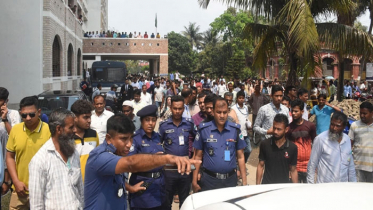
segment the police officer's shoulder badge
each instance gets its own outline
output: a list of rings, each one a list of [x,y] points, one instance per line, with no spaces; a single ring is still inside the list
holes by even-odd
[[[133,152],[135,147],[135,144],[133,143],[130,148],[129,152]]]
[[[198,141],[199,141],[200,135],[198,131],[195,137],[195,140]]]
[[[243,134],[240,132],[239,137],[240,140],[244,140]]]

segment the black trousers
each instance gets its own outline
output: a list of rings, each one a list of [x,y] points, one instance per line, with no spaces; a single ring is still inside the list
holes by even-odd
[[[298,172],[298,182],[301,183],[307,183],[307,172]]]
[[[202,174],[200,183],[201,191],[205,191],[209,190],[218,189],[229,187],[236,187],[237,185],[237,175],[236,173],[226,179],[218,179],[207,174],[208,173],[203,172]]]
[[[185,175],[187,174],[182,175],[175,171],[175,172],[169,171],[164,171],[166,188],[167,196],[167,203],[169,204],[169,208],[166,209],[172,210],[173,196],[177,193],[179,197],[179,207],[180,209],[182,205],[185,200],[189,195],[189,194],[191,187],[191,175]]]

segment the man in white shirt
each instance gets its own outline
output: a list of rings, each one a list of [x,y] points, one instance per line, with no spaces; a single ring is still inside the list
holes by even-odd
[[[218,93],[222,98],[224,95],[224,93],[228,91],[228,90],[226,86],[227,85],[225,85],[223,80],[220,80],[220,85],[218,85]]]
[[[52,136],[38,151],[31,160],[29,164],[29,183],[30,209],[45,209],[70,210],[83,209],[84,205],[84,201],[83,184],[80,166],[80,158],[78,153],[75,149],[75,143],[73,139],[74,121],[74,113],[63,108],[59,108],[51,113],[49,120],[49,127]]]
[[[98,133],[99,141],[101,145],[105,139],[105,138],[107,131],[106,129],[107,125],[107,121],[110,117],[114,115],[115,114],[111,112],[106,110],[105,107],[106,104],[105,99],[102,95],[97,95],[93,100],[93,104],[95,109],[92,111],[90,128],[94,130]]]
[[[342,133],[348,122],[347,116],[340,112],[335,112],[332,116],[329,130],[323,132],[316,137],[313,142],[310,158],[307,169],[307,183],[315,183],[316,169],[317,171],[317,183],[344,182],[355,182],[357,181],[350,139],[347,134]]]
[[[132,81],[131,86],[132,86],[134,90],[139,89],[140,89],[139,84],[137,81],[138,80],[134,77]]]
[[[90,85],[91,82],[90,77],[90,73],[88,69],[86,71],[86,80]]]
[[[366,91],[365,81],[362,81],[360,86],[360,90],[364,92],[365,91]]]
[[[141,90],[135,90],[134,93],[133,108],[134,108],[133,113],[136,115],[138,111],[139,111],[144,107],[147,105],[141,100]]]
[[[303,119],[308,121],[309,113],[307,109],[307,101],[309,96],[308,95],[308,90],[304,88],[300,88],[297,93],[298,97],[304,104],[303,114],[302,117]]]
[[[143,85],[142,88],[141,97],[141,101],[143,101],[147,107],[147,105],[152,105],[152,103],[151,94],[147,92],[147,88],[146,85]]]
[[[21,121],[20,115],[18,111],[16,110],[8,109],[7,106],[8,99],[9,95],[9,93],[7,89],[3,87],[0,87],[0,114],[1,118],[0,127],[4,128],[7,132],[9,134],[12,127],[16,124],[20,123]]]
[[[245,104],[244,106],[245,98],[245,92],[240,90],[237,94],[237,100],[236,104],[232,106],[232,108],[236,113],[238,120],[238,122],[241,126],[241,132],[247,145],[246,146],[244,150],[245,163],[246,163],[250,155],[252,148],[251,150],[251,145],[249,137],[247,130],[248,124],[251,128],[251,123],[248,118],[249,116],[248,108]]]
[[[161,87],[159,82],[157,81],[155,81],[155,86],[154,90],[155,98],[155,105],[162,110],[164,102],[164,91],[163,87]]]
[[[175,80],[179,80],[180,73],[177,71],[176,70],[175,76]]]

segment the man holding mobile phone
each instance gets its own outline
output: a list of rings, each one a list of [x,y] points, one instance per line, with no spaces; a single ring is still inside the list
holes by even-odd
[[[16,124],[20,123],[21,121],[20,115],[19,115],[18,111],[10,109],[9,110],[7,106],[9,93],[7,89],[3,87],[0,87],[0,110],[1,118],[0,127],[5,128],[8,134],[9,134],[12,127]]]

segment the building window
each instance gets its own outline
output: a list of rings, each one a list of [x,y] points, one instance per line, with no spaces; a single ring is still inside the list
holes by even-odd
[[[52,75],[53,77],[57,77],[61,76],[61,49],[60,40],[58,35],[56,35],[54,39],[52,53]]]
[[[67,76],[72,76],[73,67],[72,63],[73,65],[73,49],[72,44],[69,44],[68,48],[67,57]]]
[[[333,76],[333,71],[334,67],[333,64],[334,60],[331,58],[324,58],[322,62],[323,75],[326,76]]]
[[[81,75],[81,51],[82,50],[78,49],[77,58],[77,75]]]

